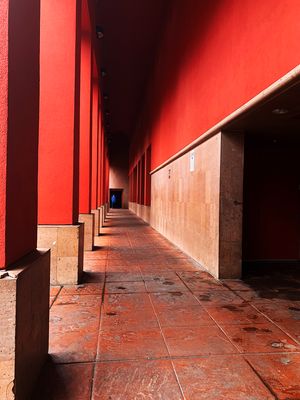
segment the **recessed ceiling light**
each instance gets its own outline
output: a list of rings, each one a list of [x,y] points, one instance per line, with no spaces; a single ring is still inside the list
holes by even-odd
[[[289,111],[288,109],[280,108],[275,108],[277,109],[273,109],[272,112],[274,114],[279,115],[283,115],[288,113]]]
[[[102,39],[104,36],[104,34],[102,28],[100,26],[96,26],[96,34],[98,39]]]

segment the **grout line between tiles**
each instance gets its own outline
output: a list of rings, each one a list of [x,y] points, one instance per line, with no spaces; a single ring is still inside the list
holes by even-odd
[[[183,399],[186,400],[186,398],[178,376],[176,371],[175,366],[172,360],[170,350],[166,339],[161,325],[155,308],[153,303],[152,300],[150,293],[148,293],[149,299],[151,303],[153,311],[157,320],[158,325],[166,347],[172,367],[174,375],[178,385]]]
[[[85,364],[95,364],[106,363],[129,362],[137,362],[158,361],[167,360],[165,361],[188,360],[192,360],[210,357],[217,358],[226,356],[226,358],[241,358],[251,356],[276,356],[280,355],[283,356],[300,355],[300,352],[262,352],[258,353],[231,353],[209,354],[211,353],[204,354],[200,354],[184,356],[185,355],[175,356],[149,357],[141,358],[124,358],[110,359],[104,360],[104,359],[81,361],[74,361],[66,362],[68,361],[56,362],[53,364],[57,365],[62,365]]]
[[[215,320],[201,303],[197,297],[188,286],[177,273],[177,276],[182,280],[183,284],[187,287],[189,291],[197,301],[200,305],[214,322],[223,333],[225,336],[238,352],[238,353],[242,354],[243,352],[242,353],[233,341],[232,341],[226,332],[219,323]]]
[[[248,360],[247,358],[243,357],[245,361],[249,366],[254,373],[262,383],[269,391],[273,396],[274,396],[275,400],[279,400],[276,394],[271,387],[262,377],[256,370]]]
[[[60,288],[56,295],[55,295],[52,303],[49,308],[50,311],[51,309],[58,297],[63,287],[64,286],[60,286]],[[51,289],[51,286],[50,287]]]
[[[101,323],[102,317],[102,313],[104,301],[104,296],[106,281],[106,276],[107,264],[105,267],[104,277],[104,281],[102,289],[101,303],[99,313],[99,320],[97,332],[97,336],[96,351],[95,359],[92,371],[92,377],[90,391],[90,400],[93,400],[94,396],[94,386],[95,380],[96,362],[98,354],[99,343],[100,333]]]
[[[291,338],[295,343],[299,345],[300,343],[300,341],[299,341],[292,336],[289,332],[285,330],[279,325],[271,318],[266,314],[259,310],[255,305],[256,304],[252,304],[251,300],[246,300],[235,291],[237,290],[235,290],[230,287],[229,287],[226,285],[227,288],[237,296],[239,297],[245,302],[249,305],[257,312],[260,314],[279,329],[285,334]]]

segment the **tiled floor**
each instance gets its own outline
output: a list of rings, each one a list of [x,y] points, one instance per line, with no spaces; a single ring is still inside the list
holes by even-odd
[[[40,380],[34,400],[180,400],[239,400],[300,399],[300,275],[296,270],[266,273],[262,276],[249,277],[244,281],[235,280],[218,282],[164,238],[127,211],[114,211],[109,214],[104,235],[96,239],[97,250],[85,253],[85,283],[79,286],[52,287],[51,291],[50,348],[51,359]]]

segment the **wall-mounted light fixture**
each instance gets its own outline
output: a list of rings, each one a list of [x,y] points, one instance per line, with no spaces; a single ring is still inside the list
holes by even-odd
[[[102,39],[104,36],[103,29],[99,26],[97,24],[96,29],[96,34],[98,39]]]
[[[278,115],[283,115],[288,113],[289,111],[288,109],[282,108],[275,108],[277,109],[273,109],[272,112],[273,114]]]

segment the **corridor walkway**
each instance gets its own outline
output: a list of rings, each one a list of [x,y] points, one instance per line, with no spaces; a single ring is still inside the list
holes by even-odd
[[[118,210],[109,213],[104,235],[97,239],[97,250],[85,254],[85,283],[79,286],[53,287],[51,291],[50,348],[51,359],[41,378],[35,400],[132,400],[136,399],[187,400],[245,400],[300,399],[300,336],[299,329],[300,301],[295,288],[293,299],[286,288],[266,288],[267,280],[251,281],[227,281],[223,283],[217,281],[159,234],[128,211]]]

